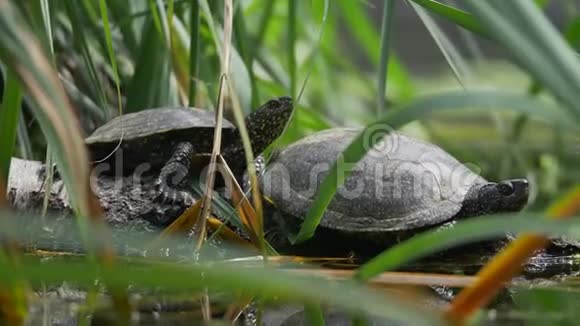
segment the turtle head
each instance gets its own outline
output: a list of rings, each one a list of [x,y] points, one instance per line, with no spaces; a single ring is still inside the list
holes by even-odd
[[[245,122],[251,142],[254,153],[260,153],[282,134],[293,112],[293,103],[290,97],[286,96],[270,100],[264,104],[257,110],[252,113],[246,118]]]
[[[524,207],[528,200],[529,192],[529,185],[527,179],[512,179],[494,183],[488,183],[475,185],[469,190],[463,202],[462,209],[457,215],[463,217],[467,217],[490,214],[505,212],[515,212],[520,210]]]

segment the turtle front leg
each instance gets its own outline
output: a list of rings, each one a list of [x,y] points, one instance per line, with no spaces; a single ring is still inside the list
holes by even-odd
[[[169,201],[173,203],[182,204],[189,206],[193,204],[194,200],[192,195],[185,191],[180,191],[176,189],[185,179],[189,172],[192,156],[194,152],[194,149],[192,144],[188,142],[183,142],[176,145],[171,157],[162,168],[156,182],[156,187],[157,193],[155,200],[163,202]]]

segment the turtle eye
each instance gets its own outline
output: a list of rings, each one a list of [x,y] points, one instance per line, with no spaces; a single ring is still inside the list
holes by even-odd
[[[268,103],[269,108],[270,107],[271,108],[276,108],[280,106],[280,102],[276,99],[272,100]]]
[[[514,187],[511,182],[505,181],[504,182],[500,182],[497,187],[499,193],[505,196],[508,196],[514,193],[515,190]]]

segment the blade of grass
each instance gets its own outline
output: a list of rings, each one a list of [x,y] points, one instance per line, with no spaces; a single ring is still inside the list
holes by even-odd
[[[273,11],[274,1],[266,1],[262,14],[261,14],[258,26],[257,33],[253,38],[251,42],[252,46],[250,46],[248,50],[248,55],[247,66],[250,75],[254,82],[252,89],[252,98],[251,107],[256,108],[260,106],[259,99],[259,90],[256,84],[256,78],[254,75],[254,62],[256,58],[256,52],[261,48],[263,41],[264,35],[265,35],[272,17],[273,15]]]
[[[46,33],[47,41],[50,53],[54,56],[54,51],[52,27],[51,19],[50,8],[48,0],[41,0],[40,3],[41,10],[43,21],[44,29]]]
[[[297,10],[298,2],[295,0],[288,0],[288,20],[287,39],[288,69],[290,77],[290,93],[292,98],[296,100],[297,92],[296,94],[297,80],[296,53],[297,31]]]
[[[119,114],[122,114],[122,101],[120,87],[120,81],[115,54],[113,49],[111,31],[108,16],[108,9],[104,0],[99,1],[99,8],[104,29],[107,51],[113,72],[113,76],[116,87],[118,110]],[[110,235],[104,225],[99,222],[95,227],[98,240],[96,245],[100,252],[100,263],[106,268],[111,268],[116,259],[112,248],[110,245]],[[121,321],[127,323],[130,319],[130,313],[131,309],[128,297],[124,291],[111,291],[115,309]],[[93,210],[98,210],[100,214],[100,204],[97,199],[92,197],[90,204]],[[118,147],[121,144],[123,136],[122,134]],[[115,148],[110,155],[112,155],[116,150]],[[83,45],[85,40],[80,40]],[[87,51],[88,58],[90,59],[90,55]],[[93,82],[99,84],[99,80]],[[78,30],[82,30],[81,26]],[[101,101],[105,101],[102,97]],[[103,93],[100,95],[104,97]],[[90,61],[89,66],[91,66]]]
[[[548,110],[544,105],[530,97],[523,95],[489,91],[456,91],[424,97],[407,105],[391,111],[383,118],[367,126],[352,142],[342,154],[342,162],[357,163],[375,143],[392,130],[412,121],[416,120],[432,112],[442,110],[459,109],[463,110],[470,109],[500,110],[509,109],[516,112],[526,113],[531,116],[540,117],[558,126],[567,128],[576,129],[573,123],[557,109]],[[328,205],[341,185],[351,172],[335,163],[329,171],[327,176],[320,185],[317,196],[309,210],[298,234],[293,240],[297,242],[302,242],[312,237]]]
[[[22,92],[18,81],[11,74],[7,74],[5,87],[3,97],[3,101],[0,107],[0,130],[2,130],[2,135],[0,138],[0,175],[4,180],[8,180],[10,168],[11,159],[13,155],[22,101]]]
[[[375,276],[365,284],[378,288],[382,288],[391,286],[406,285],[412,285],[429,286],[438,285],[452,287],[464,287],[477,279],[473,276],[447,274],[439,274],[415,272],[385,272]],[[320,275],[324,276],[330,279],[351,279],[359,271],[353,270],[330,268],[322,268],[318,269],[312,268],[300,269],[288,270],[297,274]],[[513,282],[510,284],[517,284],[517,282]]]
[[[228,81],[231,79],[239,97],[241,105],[245,112],[249,112],[251,98],[250,79],[248,71],[239,54],[234,47],[230,44],[231,60],[231,68]],[[219,56],[222,63],[224,61],[224,50],[222,45],[223,41],[223,34],[220,25],[214,21],[209,5],[207,0],[199,0],[200,8],[206,21]]]
[[[250,50],[250,58],[254,59],[257,50],[263,45],[264,37],[265,36],[271,21],[274,16],[273,11],[275,1],[265,1],[264,8],[260,18],[258,26],[257,33],[253,41],[254,46]],[[257,104],[253,107],[258,107],[258,102]]]
[[[576,54],[572,51],[552,25],[533,3],[519,0],[509,1],[480,1],[466,0],[465,4],[486,27],[497,42],[504,46],[517,61],[521,65],[535,78],[542,83],[560,100],[565,103],[567,108],[576,118],[580,117],[580,104],[577,100],[577,94],[580,87],[580,68]]]
[[[247,307],[254,302],[254,298],[241,295],[236,295],[236,302],[229,305],[222,319],[225,322],[229,324],[235,324],[235,323]],[[261,321],[260,323],[255,323],[258,325],[262,325]]]
[[[108,104],[103,87],[97,72],[98,70],[95,61],[87,43],[88,38],[85,32],[85,22],[82,21],[78,6],[77,6],[72,2],[65,2],[64,5],[70,19],[73,31],[74,45],[81,53],[92,88],[91,86],[88,90],[89,94],[94,98],[96,98],[101,107],[101,110],[108,108]]]
[[[325,0],[323,4],[324,8],[322,16],[322,20],[318,34],[317,41],[308,60],[312,62],[309,67],[305,78],[302,84],[299,92],[296,99],[295,104],[299,103],[314,68],[314,63],[320,51],[322,40],[327,22],[328,14],[330,3],[328,0]],[[297,121],[299,117],[297,115],[298,110],[294,110],[293,115]],[[289,120],[292,120],[292,116]]]
[[[133,60],[137,59],[139,55],[139,45],[138,36],[135,31],[139,30],[139,25],[135,23],[135,19],[131,17],[131,1],[109,1],[107,4],[108,9],[113,21],[117,22],[117,24],[123,39],[123,43],[128,50],[130,58]],[[83,0],[82,3],[88,17],[96,23],[99,22],[99,10],[94,8],[94,1],[90,0]],[[150,15],[150,10],[144,11],[144,15]]]
[[[479,35],[486,38],[489,38],[489,33],[477,20],[472,14],[434,0],[409,0],[425,8],[430,12],[437,14],[453,23]]]
[[[139,53],[135,67],[135,72],[130,81],[129,86],[126,92],[126,101],[125,112],[133,112],[147,108],[151,108],[165,106],[174,104],[172,95],[177,93],[173,91],[171,84],[171,78],[170,53],[166,44],[163,40],[163,36],[157,32],[151,21],[147,21],[143,27],[143,38],[140,44]]]
[[[390,50],[390,43],[393,13],[395,8],[395,0],[386,0],[383,5],[384,6],[382,19],[380,49],[380,57],[378,73],[378,90],[377,109],[376,114],[377,118],[385,112],[385,105],[387,86],[388,66]]]
[[[253,64],[253,59],[250,55],[250,48],[256,47],[252,42],[252,38],[248,35],[246,25],[243,9],[243,6],[238,3],[234,16],[234,25],[233,30],[235,37],[235,43],[244,64],[249,74],[250,99],[249,103],[255,103],[259,102],[253,97],[258,97],[256,85],[256,80],[254,75],[252,66]],[[258,106],[250,105],[253,108]]]
[[[32,159],[33,157],[31,142],[26,126],[23,115],[20,115],[18,120],[17,135],[19,150],[20,157],[24,159]]]
[[[370,61],[376,66],[379,64],[379,54],[376,50],[376,45],[380,43],[378,32],[376,31],[371,19],[362,7],[361,2],[357,1],[335,1],[336,5],[339,7],[343,18],[345,19],[350,31],[366,54]],[[391,84],[396,84],[400,91],[402,100],[408,100],[412,98],[415,91],[410,75],[394,53],[391,52],[388,65],[389,77],[393,79]]]
[[[200,52],[201,46],[200,27],[200,10],[198,0],[191,0],[190,33],[190,57],[189,66],[190,70],[189,77],[189,106],[195,106],[195,100],[197,92],[197,85],[196,81],[199,77],[199,63],[201,54]]]
[[[578,50],[580,43],[580,18],[576,18],[565,27],[564,36],[568,44],[575,49]],[[528,92],[535,95],[540,93],[543,89],[543,85],[536,80],[535,79],[528,89]],[[548,1],[543,1],[541,5],[540,1],[536,1],[540,8],[544,7]]]
[[[208,174],[206,185],[205,194],[202,199],[202,205],[201,212],[195,227],[197,234],[195,249],[196,252],[200,250],[206,236],[206,224],[210,213],[214,187],[215,183],[215,176],[218,169],[217,162],[221,147],[221,143],[224,107],[225,103],[227,82],[229,79],[231,52],[231,43],[233,19],[233,5],[231,1],[226,0],[224,4],[224,28],[222,49],[223,53],[221,57],[222,60],[220,65],[221,69],[218,99],[215,115],[215,119],[216,123],[213,138],[213,146],[210,159]],[[229,88],[231,92],[230,96],[236,98],[234,90]],[[209,307],[209,303],[204,306]]]
[[[117,96],[118,108],[118,112],[120,116],[123,112],[122,105],[122,100],[120,86],[120,81],[115,53],[114,51],[110,26],[107,7],[105,0],[100,0],[99,5],[101,16],[102,21],[104,28],[105,37],[107,49],[107,52],[113,72],[113,76],[116,88]]]
[[[555,221],[547,220],[543,214],[523,213],[519,215],[502,215],[478,217],[460,221],[452,228],[435,230],[422,233],[383,252],[359,268],[354,276],[356,280],[366,281],[386,271],[393,270],[410,262],[427,256],[436,252],[466,244],[494,238],[503,237],[508,233],[532,232],[549,236],[564,236],[573,239],[580,239],[580,234],[577,221],[569,220]]]
[[[223,45],[216,41],[220,39],[217,34],[217,26],[213,21],[207,5],[207,1],[203,0],[200,4],[205,13],[206,18],[211,28],[218,51],[222,60],[222,72],[227,75],[223,80],[227,85],[229,91],[228,93],[232,102],[233,112],[235,120],[243,145],[246,158],[249,176],[252,184],[253,191],[257,191],[257,179],[255,176],[254,158],[247,130],[244,122],[242,110],[242,105],[240,101],[240,90],[239,85],[236,81],[226,77],[231,76],[235,78],[235,75],[240,75],[239,71],[232,74],[229,63],[231,59],[226,59],[233,55],[232,59],[239,57],[234,50],[230,43],[226,41],[226,37],[232,38],[227,32],[231,30],[231,25],[227,30],[224,21],[224,38]],[[255,224],[258,228],[258,230],[262,230],[262,210],[259,192],[253,197],[257,220]],[[259,231],[258,239],[263,239],[263,231]],[[236,67],[236,60],[232,60],[233,67]],[[222,89],[222,80],[220,80],[220,89]]]
[[[119,268],[122,272],[105,269],[101,270],[89,264],[72,260],[64,262],[55,259],[44,262],[29,260],[24,261],[19,271],[22,276],[34,283],[43,282],[50,284],[59,284],[65,281],[81,285],[90,285],[97,279],[101,279],[108,284],[114,284],[121,289],[129,285],[141,287],[171,289],[182,291],[200,291],[206,288],[235,294],[241,291],[246,295],[259,296],[294,302],[318,302],[335,306],[350,311],[364,312],[391,320],[399,320],[414,325],[436,325],[441,323],[441,319],[433,311],[403,302],[393,296],[371,290],[353,282],[344,281],[339,284],[320,277],[297,276],[290,273],[264,267],[256,268],[245,267],[241,264],[214,264],[144,263],[129,263],[120,265]],[[3,268],[0,272],[2,278],[6,277],[7,271]]]
[[[232,172],[221,155],[219,158],[220,162],[219,166],[222,175],[224,179],[230,179],[225,183],[230,184],[231,192],[231,199],[233,207],[235,208],[245,229],[253,243],[260,249],[263,241],[263,227],[262,219],[257,214],[256,210],[252,206],[246,197]],[[261,207],[261,202],[259,204]]]
[[[156,0],[149,0],[148,2],[151,15],[153,23],[157,32],[163,39],[164,43],[168,44],[167,43],[168,40],[165,38],[167,35],[167,31],[166,26],[162,26],[165,24],[162,24],[162,19],[163,21],[165,20],[161,18],[163,15],[159,13],[159,2]]]
[[[468,87],[471,82],[471,73],[466,62],[458,50],[425,10],[412,2],[408,2],[415,11],[432,37],[445,58],[447,63],[459,84],[464,88]]]
[[[470,316],[479,308],[487,304],[495,295],[500,289],[504,283],[513,277],[522,269],[522,265],[538,250],[542,248],[550,241],[541,233],[525,233],[521,235],[500,253],[496,256],[477,273],[478,278],[477,281],[460,292],[449,307],[446,313],[447,317],[453,320],[463,320]],[[549,208],[546,213],[552,220],[569,218],[580,212],[580,185],[575,188]]]
[[[195,252],[198,252],[201,248],[205,240],[207,232],[206,227],[207,220],[209,216],[211,208],[211,204],[213,196],[213,191],[215,183],[215,177],[217,169],[217,158],[220,152],[223,120],[223,111],[225,96],[225,84],[224,80],[227,76],[223,75],[220,79],[220,91],[218,95],[218,103],[216,108],[215,117],[216,124],[214,129],[213,142],[213,146],[209,165],[208,176],[205,187],[204,194],[201,200],[201,211],[195,225],[196,235]]]
[[[42,208],[41,213],[41,218],[44,220],[47,214],[52,186],[54,181],[54,162],[52,150],[50,149],[50,145],[47,145],[46,151],[45,164],[45,172],[46,174],[44,180],[44,190],[45,194],[43,200]]]
[[[91,195],[89,191],[88,178],[88,157],[75,115],[54,70],[38,41],[30,30],[20,12],[10,2],[2,1],[0,5],[0,36],[0,58],[12,68],[21,83],[30,95],[32,100],[31,107],[48,141],[55,150],[58,166],[67,187],[72,204],[80,216],[87,217],[94,213],[89,205]]]
[[[168,7],[167,20],[169,27],[169,37],[170,43],[169,48],[171,55],[171,61],[173,69],[173,76],[177,83],[177,90],[180,106],[185,103],[189,103],[189,91],[190,83],[188,62],[189,60],[189,52],[188,47],[190,39],[187,34],[185,27],[180,18],[175,15],[173,5]]]
[[[259,247],[263,254],[267,254],[264,238],[263,221],[263,207],[261,199],[261,194],[259,188],[259,184],[256,172],[255,159],[251,145],[249,134],[244,121],[239,101],[232,83],[228,82],[229,87],[232,100],[234,116],[238,129],[240,135],[242,139],[242,143],[244,148],[247,170],[251,185],[252,196],[255,212],[254,217],[256,219],[251,221],[252,228],[256,234]],[[250,213],[248,216],[252,216]]]

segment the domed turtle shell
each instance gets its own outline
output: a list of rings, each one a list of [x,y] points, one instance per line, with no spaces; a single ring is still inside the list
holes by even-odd
[[[100,160],[110,155],[122,139],[120,149],[110,159],[115,160],[121,154],[125,169],[132,168],[145,161],[153,166],[162,165],[170,156],[176,144],[185,141],[192,142],[196,153],[211,153],[215,120],[214,112],[194,108],[174,107],[172,108],[154,108],[118,116],[94,131],[85,141],[95,160]],[[226,147],[238,135],[235,127],[232,123],[223,119],[222,142]]]
[[[362,130],[354,128],[341,128],[323,131],[307,137],[291,145],[281,152],[270,165],[262,180],[263,191],[285,215],[302,220],[311,206],[322,181],[336,160],[352,171],[328,207],[319,226],[349,233],[378,233],[413,229],[440,224],[451,219],[459,213],[466,195],[474,185],[487,184],[486,180],[473,172],[439,147],[398,133],[392,133],[386,136],[367,152],[366,156],[355,165],[343,161],[341,153]]]

